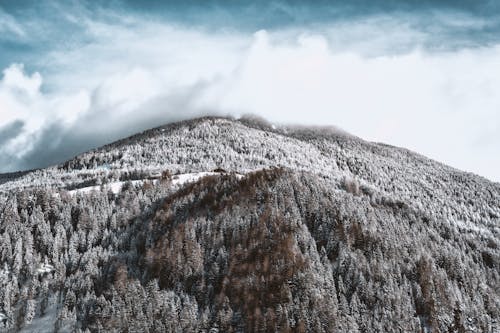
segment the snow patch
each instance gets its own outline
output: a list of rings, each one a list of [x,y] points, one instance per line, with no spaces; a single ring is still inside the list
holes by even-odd
[[[197,173],[193,173],[181,174],[172,176],[172,185],[176,186],[185,184],[195,182],[204,177],[209,176],[216,176],[221,174],[214,172],[199,172]]]
[[[133,185],[142,185],[147,180],[136,180],[132,181],[122,181],[114,182],[106,184],[81,188],[69,191],[68,192],[71,196],[78,194],[88,194],[94,192],[98,192],[102,190],[108,191],[108,190],[116,194],[120,193],[124,185],[129,182]],[[157,182],[157,180],[153,180],[153,182]]]
[[[10,273],[10,271],[5,265],[4,268],[0,270],[0,281],[5,280],[7,279]]]
[[[23,333],[38,332],[55,332],[55,324],[57,320],[59,311],[60,304],[58,302],[57,297],[51,296],[48,302],[48,307],[46,308],[43,316],[40,316],[39,309],[39,304],[37,304],[37,314],[29,324],[22,328],[19,332]],[[65,331],[64,329],[60,331]]]
[[[466,232],[472,232],[485,236],[493,236],[491,231],[487,228],[481,225],[478,225],[466,220],[456,220],[452,219],[451,223],[453,223],[459,228]]]
[[[160,179],[149,180],[151,179],[143,179],[145,180],[123,181],[119,181],[101,185],[93,186],[86,187],[68,191],[69,194],[73,196],[79,194],[88,194],[93,192],[106,191],[110,191],[115,194],[119,194],[125,184],[130,183],[135,186],[137,185],[141,186],[148,181],[153,183],[157,183]],[[198,172],[194,173],[189,173],[183,174],[173,175],[171,179],[171,186],[181,186],[186,184],[195,182],[204,177],[209,176],[219,176],[222,174],[218,172]],[[239,180],[245,175],[241,174],[234,174]]]
[[[40,274],[50,273],[54,271],[55,269],[52,265],[48,264],[41,264],[37,270],[37,273]]]
[[[172,184],[173,186],[177,186],[195,182],[204,177],[211,176],[219,176],[222,174],[218,172],[199,172],[197,173],[193,173],[181,174],[172,176]],[[245,176],[242,174],[236,174],[234,175],[238,178],[236,179],[240,179]]]

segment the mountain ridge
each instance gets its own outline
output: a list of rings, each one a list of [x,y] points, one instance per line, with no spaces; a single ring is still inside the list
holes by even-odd
[[[500,312],[500,186],[481,177],[465,173],[407,150],[371,143],[337,130],[277,127],[257,119],[238,120],[216,117],[205,117],[158,127],[76,156],[66,163],[29,173],[0,186],[0,268],[0,317],[0,331],[85,331],[202,331],[393,332],[461,332],[469,330],[496,331]]]
[[[500,190],[500,184],[491,182],[482,177],[458,170],[427,158],[403,148],[395,148],[367,142],[344,132],[304,129],[293,132],[286,127],[273,129],[272,125],[260,119],[250,118],[239,120],[222,117],[203,117],[174,123],[148,130],[79,155],[60,165],[32,172],[22,177],[30,186],[37,183],[43,186],[43,179],[48,179],[48,185],[53,186],[52,178],[58,178],[56,182],[67,185],[75,175],[74,188],[100,177],[108,177],[111,172],[113,179],[143,179],[168,169],[173,173],[206,172],[221,167],[226,170],[247,172],[267,167],[283,167],[314,172],[336,180],[340,184],[346,178],[353,179],[399,200],[407,201],[412,200],[412,194],[404,188],[411,182],[412,190],[428,204],[432,204],[432,191],[440,190],[450,200],[455,200],[454,196],[460,192],[466,193],[472,189],[491,203]],[[0,186],[0,190],[16,187],[14,181]],[[448,183],[456,187],[451,192]],[[249,158],[248,154],[256,155]]]
[[[100,151],[121,145],[129,144],[133,142],[138,142],[146,137],[153,137],[161,132],[185,126],[189,127],[204,121],[217,120],[223,120],[240,123],[254,129],[271,132],[282,135],[286,138],[292,137],[301,140],[308,137],[316,137],[321,136],[338,139],[345,138],[349,140],[354,140],[373,149],[380,148],[385,148],[397,150],[408,153],[421,158],[426,159],[463,174],[481,178],[495,184],[500,184],[485,177],[468,171],[464,171],[428,157],[424,155],[406,148],[396,146],[381,142],[374,142],[366,141],[334,126],[280,125],[277,127],[266,120],[257,116],[249,115],[240,118],[236,118],[228,116],[205,116],[192,118],[165,124],[157,127],[151,128],[112,142],[103,145],[78,154],[64,162],[59,163],[49,167],[34,169],[0,173],[0,178],[4,179],[17,178],[23,175],[45,169],[61,166],[77,158],[82,155]]]

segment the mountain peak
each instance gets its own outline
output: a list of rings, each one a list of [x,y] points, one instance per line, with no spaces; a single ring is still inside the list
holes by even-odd
[[[53,167],[11,176],[0,188],[0,255],[5,267],[0,272],[0,297],[7,299],[0,311],[0,325],[35,330],[44,325],[70,330],[80,329],[115,331],[167,331],[181,328],[186,331],[206,331],[215,327],[225,331],[279,330],[283,328],[310,331],[347,331],[355,323],[373,331],[449,330],[452,319],[472,318],[479,327],[487,329],[500,310],[495,299],[499,264],[500,185],[438,163],[408,150],[365,141],[335,128],[274,125],[254,117],[241,118],[203,117],[160,126],[98,148]],[[399,320],[387,321],[381,328],[381,313]],[[34,291],[24,298],[22,290]],[[464,312],[459,302],[468,304]]]

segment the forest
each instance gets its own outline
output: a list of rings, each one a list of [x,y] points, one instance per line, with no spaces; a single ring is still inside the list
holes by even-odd
[[[500,184],[451,168],[404,149],[368,142],[331,128],[274,127],[261,120],[207,117],[163,126],[80,155],[59,166],[8,176],[0,188],[0,332],[425,332],[498,332],[500,325]]]

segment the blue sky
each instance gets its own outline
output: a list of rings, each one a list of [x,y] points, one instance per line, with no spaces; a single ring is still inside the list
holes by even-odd
[[[209,113],[227,115],[258,114],[274,122],[338,126],[365,139],[403,146],[460,169],[477,173],[497,182],[500,178],[500,1],[318,1],[226,1],[22,1],[0,0],[0,165],[0,172],[46,166],[62,161],[80,152],[147,128],[171,121]]]

